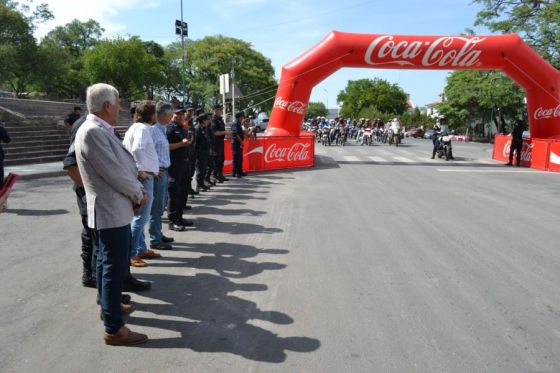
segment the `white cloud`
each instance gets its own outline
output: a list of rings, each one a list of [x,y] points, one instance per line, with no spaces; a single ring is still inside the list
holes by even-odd
[[[154,1],[148,1],[142,6],[147,9],[152,9],[159,8],[160,4]]]
[[[75,19],[82,21],[86,21],[89,19],[95,19],[105,30],[105,35],[113,35],[127,27],[123,24],[112,18],[115,18],[124,11],[135,8],[139,6],[150,7],[158,7],[157,3],[153,1],[145,3],[141,0],[97,0],[93,1],[89,0],[48,0],[48,6],[56,18],[52,21],[39,25],[34,35],[40,38],[46,35],[49,31],[58,26],[67,24]]]

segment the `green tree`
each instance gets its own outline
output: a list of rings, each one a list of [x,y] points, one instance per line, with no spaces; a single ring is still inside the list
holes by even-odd
[[[358,117],[360,113],[365,109],[374,108],[380,112],[395,115],[399,115],[405,112],[408,106],[407,101],[407,95],[398,85],[390,83],[384,80],[377,78],[373,80],[369,79],[362,79],[353,81],[349,81],[345,90],[341,91],[337,97],[337,103],[342,104],[341,111],[341,115],[345,117]]]
[[[409,110],[399,117],[399,120],[402,125],[408,129],[415,128],[424,127],[424,129],[432,128],[435,123],[435,119],[432,118],[425,114],[421,113],[421,111],[417,107],[412,110]]]
[[[37,50],[36,42],[32,33],[33,31],[31,21],[20,12],[5,4],[0,4],[0,84],[9,86],[20,98],[29,87],[35,75],[36,58]]]
[[[258,112],[271,110],[273,97],[276,92],[276,82],[274,78],[274,70],[269,59],[253,49],[250,43],[238,39],[222,36],[211,36],[195,41],[188,41],[186,46],[187,56],[186,66],[187,102],[207,106],[222,100],[219,91],[219,75],[235,71],[235,83],[244,96],[236,99],[236,109],[244,109],[254,105]],[[165,49],[172,60],[176,60],[180,67],[181,53],[181,47],[179,43],[173,43]]]
[[[447,83],[444,91],[446,100],[438,106],[438,111],[449,118],[449,125],[455,128],[461,128],[471,124],[477,124],[476,132],[481,135],[484,131],[484,125],[490,122],[494,123],[498,129],[503,129],[510,122],[522,115],[524,111],[523,98],[525,92],[510,79],[502,73],[497,71],[477,70],[454,71],[447,79]]]
[[[120,38],[112,40],[102,40],[94,47],[86,51],[84,55],[84,70],[87,77],[90,82],[106,82],[115,86],[119,91],[122,98],[129,99],[145,98],[149,87],[153,87],[154,77],[154,72],[160,67],[158,59],[147,51],[147,45],[137,37],[132,37],[128,39]]]
[[[488,27],[492,32],[517,33],[522,37],[542,56],[557,68],[560,68],[560,2],[556,0],[474,0],[474,2],[483,5],[483,9],[477,14],[475,25],[482,25]]]
[[[98,42],[105,30],[100,25],[97,21],[90,19],[84,23],[74,18],[74,20],[63,26],[59,26],[49,32],[45,37],[45,39],[51,41],[55,44],[69,51],[74,56],[82,56],[85,51],[90,48],[95,46]]]
[[[313,119],[319,116],[327,116],[328,114],[328,110],[324,103],[320,102],[309,102],[307,109],[306,117],[312,119]]]

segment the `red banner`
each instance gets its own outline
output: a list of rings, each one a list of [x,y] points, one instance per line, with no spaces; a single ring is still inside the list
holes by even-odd
[[[550,147],[552,143],[550,140],[536,139],[531,139],[532,152],[531,163],[530,167],[541,170],[549,170],[549,161]]]
[[[551,171],[560,172],[560,142],[554,142],[552,143],[551,143],[549,148],[548,169]]]
[[[511,136],[496,134],[495,139],[493,153],[493,159],[500,161],[507,162],[509,161],[509,157],[511,144]],[[527,167],[531,167],[532,153],[532,148],[531,139],[523,140],[523,144],[521,156],[521,165]],[[514,157],[514,163],[516,158]]]
[[[245,139],[243,145],[243,171],[250,172],[268,170],[296,168],[305,168],[314,166],[314,137],[310,136],[300,136],[298,137],[260,137],[256,139]],[[232,160],[231,143],[229,139],[226,139],[225,146],[225,152],[224,173],[232,173]]]

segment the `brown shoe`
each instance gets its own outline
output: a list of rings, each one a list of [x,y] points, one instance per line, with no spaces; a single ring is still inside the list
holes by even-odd
[[[130,264],[135,267],[146,267],[147,265],[147,263],[142,260],[139,256],[135,256],[137,257],[132,257],[130,260]]]
[[[125,314],[130,314],[135,311],[135,307],[133,303],[131,302],[126,304],[125,303],[121,303],[121,312]],[[103,320],[103,313],[101,307],[99,310],[99,317],[102,322]]]
[[[129,346],[141,344],[147,341],[148,339],[147,335],[130,331],[126,326],[122,326],[117,333],[112,335],[105,332],[103,338],[107,345],[116,345]]]
[[[161,254],[160,254],[148,249],[146,252],[142,252],[138,254],[138,257],[141,259],[148,259],[157,258],[161,257]]]

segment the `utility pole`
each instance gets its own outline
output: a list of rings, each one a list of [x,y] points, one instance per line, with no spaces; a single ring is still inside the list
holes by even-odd
[[[232,87],[231,91],[232,97],[232,110],[233,118],[235,121],[235,113],[236,115],[235,106],[235,72],[233,68],[231,72],[231,77],[232,81],[231,83]]]

